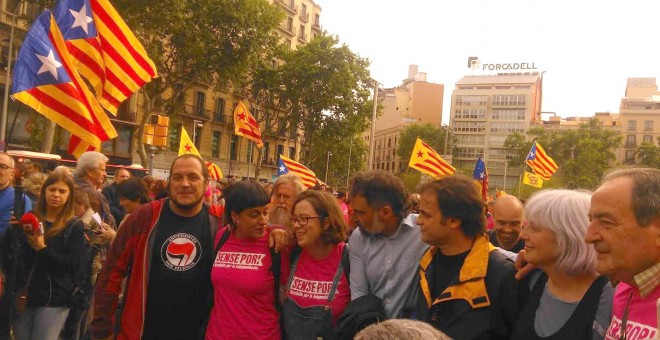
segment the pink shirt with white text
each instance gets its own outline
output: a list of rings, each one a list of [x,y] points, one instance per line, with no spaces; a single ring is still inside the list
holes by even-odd
[[[657,327],[657,317],[656,302],[660,296],[660,285],[645,299],[642,298],[637,290],[628,284],[622,282],[617,285],[613,301],[612,320],[606,335],[605,339],[610,340],[616,340],[620,339],[623,315],[627,301],[631,293],[633,294],[630,302],[628,319],[626,327],[627,340],[635,340],[656,339],[660,334]]]
[[[211,279],[214,290],[214,306],[211,312],[206,338],[211,340],[232,339],[281,339],[281,334],[279,323],[279,314],[275,307],[274,277],[270,270],[272,261],[268,244],[268,234],[258,240],[248,239],[239,240],[232,234],[216,256],[211,273]],[[282,267],[281,282],[287,283],[289,257],[282,253],[281,259]],[[218,242],[224,230],[219,231],[214,244]]]
[[[323,306],[327,305],[327,301],[332,285],[334,277],[342,258],[342,254],[344,242],[334,246],[328,257],[320,260],[315,260],[309,255],[307,251],[303,250],[300,255],[291,284],[288,288],[288,298],[292,300],[301,307]],[[344,310],[350,301],[350,288],[345,273],[342,273],[334,299],[330,305],[332,308],[332,315],[333,323],[336,324],[337,320]]]

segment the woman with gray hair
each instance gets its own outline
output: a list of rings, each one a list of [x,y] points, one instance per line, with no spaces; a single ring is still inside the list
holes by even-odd
[[[529,295],[510,339],[603,339],[610,320],[613,294],[613,289],[607,277],[600,275],[596,272],[596,253],[593,247],[585,243],[584,239],[589,222],[587,215],[589,210],[591,193],[566,190],[544,190],[533,195],[526,203],[524,215],[528,225],[519,236],[525,241],[525,259],[543,271],[531,276],[527,283],[530,290]]]

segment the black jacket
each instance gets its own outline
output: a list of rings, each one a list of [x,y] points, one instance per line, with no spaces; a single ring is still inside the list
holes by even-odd
[[[23,244],[24,254],[24,265],[26,276],[30,276],[29,273],[34,264],[34,271],[29,283],[28,294],[28,306],[37,307],[55,307],[68,306],[78,277],[81,273],[82,267],[82,256],[84,247],[83,224],[81,220],[74,217],[61,232],[46,239],[46,247],[38,251],[34,251],[28,244]],[[20,287],[26,287],[27,283],[27,277],[23,278]],[[70,233],[65,241],[65,234],[68,229]]]
[[[113,183],[108,185],[102,189],[102,194],[106,199],[108,203],[111,213],[117,225],[122,221],[126,213],[124,209],[120,204],[119,196],[117,190],[117,183]]]
[[[508,339],[519,314],[518,284],[514,277],[515,270],[512,262],[493,247],[488,241],[487,237],[483,235],[476,238],[472,248],[466,258],[459,274],[441,294],[432,302],[429,287],[433,287],[433,274],[436,266],[433,260],[438,248],[432,247],[425,253],[420,262],[420,289],[417,312],[418,319],[429,322],[435,327],[454,339]]]

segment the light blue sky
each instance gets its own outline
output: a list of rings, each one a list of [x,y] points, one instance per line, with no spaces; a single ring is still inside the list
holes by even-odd
[[[467,57],[478,56],[482,62],[506,62],[525,61],[534,62],[540,71],[545,71],[544,84],[543,111],[551,111],[563,116],[590,116],[599,111],[618,112],[619,102],[625,91],[626,77],[660,77],[660,0],[597,1],[589,0],[408,0],[404,1],[384,0],[315,0],[322,7],[321,24],[328,32],[336,35],[355,52],[370,59],[372,76],[386,87],[398,85],[407,75],[408,64],[418,64],[420,72],[428,72],[428,81],[445,84],[443,122],[448,122],[451,93],[456,83],[462,76],[475,73],[467,68]]]

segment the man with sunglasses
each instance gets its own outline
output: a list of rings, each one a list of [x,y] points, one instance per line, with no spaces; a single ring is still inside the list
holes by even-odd
[[[4,152],[0,152],[0,280],[8,284],[2,284],[5,288],[5,292],[4,296],[0,295],[0,340],[5,339],[9,339],[9,325],[12,302],[13,302],[13,282],[6,282],[6,276],[13,277],[11,270],[15,270],[10,264],[12,257],[12,242],[13,238],[10,233],[9,222],[15,208],[15,198],[16,194],[13,186],[15,163],[13,158]],[[24,212],[32,211],[31,201],[23,194]],[[16,216],[17,219],[22,216]]]

